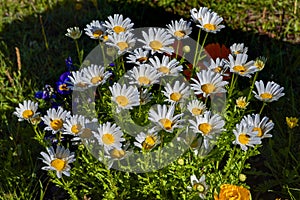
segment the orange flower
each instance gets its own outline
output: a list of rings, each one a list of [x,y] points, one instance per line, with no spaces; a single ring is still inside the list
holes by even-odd
[[[207,52],[211,58],[215,60],[219,57],[220,59],[225,58],[223,59],[228,59],[229,53],[230,55],[230,50],[224,45],[221,46],[219,43],[212,43],[205,46],[206,53]]]
[[[238,200],[250,200],[250,195],[251,195],[249,190],[241,186],[239,186],[228,184],[223,184],[222,186],[221,184],[219,196],[217,195],[214,196],[214,199],[217,200],[233,200],[231,199]]]

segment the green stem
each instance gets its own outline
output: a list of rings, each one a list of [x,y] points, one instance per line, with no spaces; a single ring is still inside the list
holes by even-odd
[[[258,76],[259,71],[257,71],[253,79],[252,84],[250,88],[250,90],[248,94],[248,96],[246,101],[247,103],[250,99],[252,94],[252,92],[254,88],[255,82]]]
[[[77,197],[69,186],[69,183],[64,181],[64,177],[61,178],[63,185],[72,199],[74,200],[78,200],[78,198]]]
[[[100,39],[99,40],[99,44],[100,46],[103,59],[103,64],[105,68],[107,67],[106,64],[107,66],[106,60],[104,48],[104,44],[102,43]]]
[[[78,46],[78,41],[76,39],[74,40],[76,47],[77,53],[80,65],[81,67],[82,63],[82,58],[80,53],[79,44]]]
[[[232,151],[231,149],[231,155],[229,159],[229,161],[226,165],[226,169],[227,171],[225,177],[224,181],[225,180],[227,180],[228,175],[229,177],[230,171],[231,173],[230,167],[232,164],[232,160],[233,162],[235,155],[236,147],[235,145]]]
[[[197,40],[195,53],[193,63],[193,72],[194,70],[197,58],[199,45],[200,37],[201,33],[201,29],[199,29],[198,36]]]
[[[177,40],[176,54],[175,58],[177,59],[178,55],[179,48],[180,44],[179,45],[180,40]]]
[[[206,32],[206,34],[201,46],[201,48],[197,57],[197,59],[196,63],[198,63],[202,57],[201,56],[202,50],[203,52],[204,45],[206,41],[208,34],[208,32]]]
[[[263,110],[267,103],[265,102],[263,102],[263,104],[260,110],[259,114],[261,115]]]
[[[228,91],[228,100],[232,95],[233,89],[234,89],[237,78],[237,77],[234,72],[232,75],[232,78],[229,90]]]

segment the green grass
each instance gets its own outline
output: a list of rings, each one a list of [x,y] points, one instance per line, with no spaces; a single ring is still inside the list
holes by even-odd
[[[41,163],[38,159],[41,149],[33,139],[33,132],[24,126],[17,123],[17,118],[11,115],[15,107],[26,98],[33,98],[34,92],[41,89],[46,84],[54,84],[60,73],[66,70],[64,60],[69,56],[76,60],[76,50],[73,42],[64,36],[68,27],[78,26],[82,29],[93,19],[103,20],[109,15],[117,12],[131,18],[135,23],[135,27],[158,26],[163,27],[173,19],[189,18],[189,10],[193,7],[206,6],[215,11],[225,19],[226,29],[208,40],[211,42],[219,42],[229,46],[235,42],[242,42],[249,46],[250,57],[264,56],[268,58],[267,64],[260,78],[276,82],[285,87],[285,100],[277,102],[273,105],[266,108],[266,113],[272,113],[272,118],[276,124],[272,140],[264,145],[262,155],[252,161],[254,168],[248,174],[250,184],[256,192],[255,199],[264,198],[269,189],[274,197],[279,197],[300,199],[299,184],[299,174],[300,164],[297,160],[300,156],[299,142],[300,138],[297,127],[293,132],[288,130],[285,121],[286,116],[300,116],[298,107],[300,86],[299,75],[300,51],[299,47],[300,37],[299,2],[290,0],[282,1],[269,0],[265,1],[236,0],[216,1],[212,2],[207,0],[201,2],[193,1],[184,2],[177,0],[153,1],[147,0],[139,1],[106,1],[62,0],[36,0],[28,1],[6,0],[0,2],[0,66],[0,147],[1,151],[0,156],[0,195],[4,199],[36,199],[41,198],[46,190],[47,180],[45,174],[40,171]],[[88,38],[84,36],[79,45],[85,50],[86,55],[96,45]],[[15,47],[20,51],[19,63]],[[292,137],[292,143],[288,150],[289,142],[288,137]]]

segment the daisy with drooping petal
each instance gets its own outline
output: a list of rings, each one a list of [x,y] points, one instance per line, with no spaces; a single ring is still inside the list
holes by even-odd
[[[141,132],[135,137],[136,142],[134,142],[134,145],[139,148],[143,150],[144,150],[148,151],[152,149],[157,145],[160,143],[160,138],[157,133],[158,133],[156,127],[154,127],[150,129],[146,132],[147,133]]]
[[[255,98],[256,98],[261,101],[268,102],[276,101],[281,97],[285,95],[286,94],[281,92],[285,89],[273,81],[271,82],[267,82],[266,88],[262,80],[259,81],[256,81],[255,84],[257,91],[258,92],[253,91],[254,95],[255,93]]]
[[[193,116],[198,116],[203,114],[206,110],[206,105],[202,102],[196,99],[197,100],[193,100],[187,104],[187,108]]]
[[[237,54],[235,58],[231,55],[229,55],[229,62],[230,72],[232,72],[238,74],[238,75],[246,77],[251,78],[251,75],[257,71],[257,69],[254,65],[254,61],[250,60],[252,61],[247,62],[248,56],[247,54]]]
[[[117,34],[131,31],[134,24],[132,22],[131,24],[131,19],[129,18],[128,17],[123,20],[123,15],[121,14],[114,14],[113,17],[111,16],[108,17],[108,21],[105,21],[104,27],[105,26],[111,33],[115,33]]]
[[[258,132],[256,136],[261,138],[261,139],[265,138],[269,138],[273,136],[272,135],[267,133],[270,132],[274,127],[274,123],[271,121],[270,121],[268,117],[263,117],[261,120],[260,115],[261,114],[256,114],[250,115],[244,116],[242,120],[243,120],[249,125],[253,127],[253,131],[257,131]]]
[[[242,97],[244,96],[240,97],[237,99],[236,100],[236,107],[240,108],[241,109],[246,109],[246,107],[250,104],[248,103],[251,103],[246,101],[246,97]]]
[[[128,83],[132,84],[136,84],[140,86],[145,86],[147,87],[156,83],[158,83],[159,79],[161,76],[161,74],[157,72],[157,70],[150,65],[148,64],[141,64],[140,66],[136,67],[135,66],[132,70],[128,71],[128,75],[125,76],[132,80]]]
[[[149,52],[150,54],[149,50],[143,50],[142,48],[138,48],[136,49],[129,55],[127,57],[128,60],[127,63],[133,63],[139,65],[147,62],[149,58]]]
[[[112,101],[116,103],[117,105],[117,112],[121,111],[118,109],[132,109],[133,106],[137,106],[140,105],[139,98],[139,93],[136,87],[132,86],[128,86],[125,84],[121,86],[119,83],[115,83],[114,85],[109,87],[110,90],[112,94]]]
[[[215,60],[211,59],[210,62],[210,64],[206,67],[210,70],[220,74],[224,76],[228,76],[228,74],[224,73],[227,71],[228,67],[229,66],[225,65],[225,63],[223,59],[218,58]]]
[[[19,118],[18,121],[22,121],[25,120],[30,121],[30,120],[35,118],[39,113],[36,112],[38,108],[38,103],[36,103],[30,100],[25,100],[24,99],[23,104],[19,103],[19,107],[16,107],[14,112],[12,113],[15,115]]]
[[[194,191],[199,192],[199,196],[201,199],[205,199],[205,196],[209,188],[209,187],[206,183],[205,179],[205,175],[203,174],[200,178],[199,180],[195,175],[191,175],[190,179],[191,183],[192,186],[188,186],[187,189],[190,191]]]
[[[168,107],[167,105],[157,105],[156,110],[152,108],[150,109],[149,114],[149,120],[157,124],[157,126],[168,132],[173,132],[174,128],[180,128],[182,127],[181,123],[184,121],[180,119],[183,115],[183,113],[179,114],[178,114],[174,116],[175,106],[173,103],[172,105]]]
[[[142,31],[142,34],[144,39],[139,39],[137,40],[145,44],[144,47],[146,49],[151,50],[151,53],[153,53],[157,52],[162,53],[164,52],[170,54],[174,51],[173,48],[169,47],[169,45],[172,45],[174,41],[174,39],[172,39],[172,35],[169,34],[166,30],[167,29],[159,28],[154,28],[150,27],[148,31],[148,35],[146,32]]]
[[[109,151],[105,151],[106,154],[108,159],[108,169],[109,169],[113,166],[114,162],[122,160],[126,158],[134,152],[132,150],[128,150],[129,144],[129,143],[120,148],[114,148]]]
[[[116,47],[118,50],[118,54],[120,55],[128,51],[132,48],[133,48],[136,42],[136,39],[132,37],[134,36],[133,34],[129,32],[125,32],[125,33],[116,34],[115,32],[114,34],[107,36],[109,37],[109,41],[106,44],[110,46]]]
[[[46,130],[52,131],[53,135],[54,134],[63,129],[63,125],[65,122],[67,120],[65,119],[70,117],[70,111],[67,111],[62,108],[63,107],[58,107],[57,109],[53,108],[48,109],[47,111],[47,115],[41,118],[47,126],[43,129]]]
[[[235,55],[235,56],[239,54],[246,54],[248,50],[248,47],[246,47],[245,48],[244,43],[235,43],[231,46],[230,47],[231,54]]]
[[[182,103],[189,97],[190,93],[190,87],[183,82],[177,81],[176,81],[174,85],[173,83],[171,87],[171,84],[167,83],[165,87],[164,88],[165,91],[162,91],[163,93],[167,98],[165,101],[172,103]]]
[[[191,23],[186,21],[181,18],[179,21],[175,20],[174,22],[172,19],[171,24],[169,24],[167,25],[168,29],[168,32],[178,39],[179,40],[184,39],[188,37],[188,35],[190,35],[192,31]]]
[[[106,68],[100,65],[96,65],[92,64],[91,65],[87,67],[82,69],[83,75],[84,76],[83,79],[86,83],[88,83],[90,87],[95,86],[97,86],[101,84],[104,84],[106,81],[111,75],[111,73],[107,71],[108,72],[104,72]]]
[[[253,130],[254,126],[249,125],[247,122],[243,121],[242,121],[238,124],[236,124],[236,128],[233,131],[234,134],[236,138],[233,142],[233,144],[238,145],[236,144],[240,145],[241,149],[245,151],[248,149],[248,145],[250,147],[254,147],[254,145],[261,144],[261,138],[259,137],[257,137],[258,131],[255,131]]]
[[[151,101],[152,99],[152,93],[150,93],[148,89],[145,89],[141,88],[140,95],[140,105],[144,105]]]
[[[98,141],[99,144],[104,146],[104,150],[107,151],[109,151],[115,148],[118,149],[119,149],[122,147],[122,143],[120,143],[126,140],[123,137],[122,139],[123,133],[120,128],[115,124],[111,124],[111,122],[107,122],[104,124],[100,124],[99,127],[96,132],[94,131],[93,130],[93,134]]]
[[[153,57],[155,58],[150,58],[149,60],[151,64],[152,64],[154,68],[164,76],[165,75],[177,76],[183,69],[183,66],[175,59],[170,60],[170,57],[163,55],[162,59],[161,60],[156,56]]]
[[[227,81],[223,81],[223,77],[219,74],[210,70],[203,70],[198,73],[197,74],[198,80],[192,78],[193,84],[190,85],[193,87],[191,87],[195,92],[195,94],[203,94],[204,97],[207,97],[214,93],[225,93],[226,91],[227,90],[223,87],[229,83]]]
[[[191,17],[195,23],[200,24],[200,21],[201,23],[203,19],[205,14],[208,12],[211,12],[211,10],[206,7],[200,7],[198,11],[196,8],[194,8],[190,10],[191,16]]]
[[[71,89],[77,91],[82,91],[88,88],[88,84],[89,85],[84,76],[84,74],[82,70],[78,71],[72,71],[70,76],[69,74],[69,80],[70,78],[71,84],[72,84]]]
[[[266,61],[267,61],[267,58],[266,58],[262,56],[260,57],[259,57],[255,60],[254,65],[257,69],[257,71],[260,71],[264,69]]]
[[[206,149],[209,148],[209,141],[215,138],[217,133],[224,131],[223,126],[224,128],[225,122],[221,117],[220,115],[216,114],[212,115],[211,111],[205,111],[203,115],[198,115],[195,120],[189,120],[190,124],[192,125],[191,127],[194,131],[196,133],[201,133],[204,139],[204,146]]]
[[[97,21],[99,20],[93,20],[91,23],[86,25],[86,28],[84,28],[85,32],[85,34],[89,36],[90,38],[95,39],[104,40],[107,35],[106,33],[106,29],[103,24],[105,23],[101,22]]]
[[[66,149],[62,146],[57,146],[56,151],[53,150],[55,149],[51,146],[52,147],[47,148],[47,153],[43,152],[39,153],[44,157],[42,159],[43,163],[47,164],[48,165],[41,168],[44,170],[52,170],[56,171],[56,174],[58,178],[61,178],[63,174],[67,176],[70,176],[70,170],[71,168],[69,164],[75,161],[75,157],[74,152],[70,152],[70,150],[68,149]]]
[[[67,33],[64,35],[71,38],[75,40],[80,38],[82,34],[82,31],[78,28],[80,27],[72,27],[67,29]]]
[[[74,115],[69,118],[65,120],[67,121],[63,124],[64,130],[63,134],[67,134],[70,135],[75,136],[74,140],[80,140],[80,138],[79,137],[85,128],[85,125],[87,121],[84,116],[80,115]]]
[[[208,32],[212,33],[216,33],[221,30],[221,29],[225,27],[224,25],[220,25],[220,24],[223,20],[224,19],[217,14],[218,13],[212,12],[206,12],[203,17],[202,21],[198,21],[200,22],[200,25],[196,25],[205,31]]]

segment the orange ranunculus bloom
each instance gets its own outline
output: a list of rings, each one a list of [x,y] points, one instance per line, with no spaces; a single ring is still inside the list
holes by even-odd
[[[241,186],[239,186],[228,184],[223,184],[222,186],[221,184],[219,196],[217,195],[214,196],[214,199],[217,200],[250,200],[250,195],[251,195],[249,190]]]

